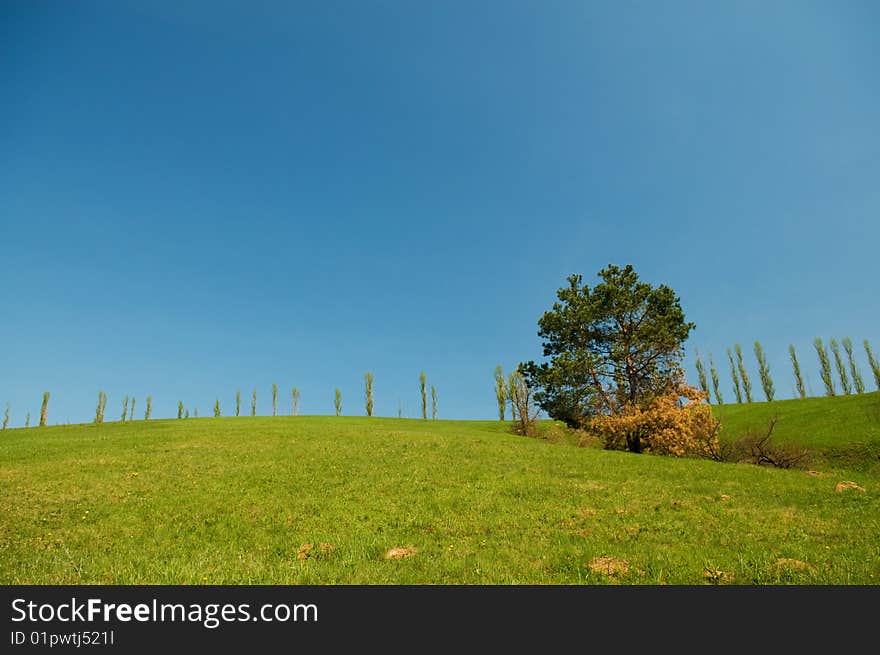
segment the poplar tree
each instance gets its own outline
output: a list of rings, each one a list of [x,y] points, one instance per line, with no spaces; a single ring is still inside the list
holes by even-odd
[[[189,409],[186,409],[185,412],[184,417],[185,419],[189,419],[190,418],[190,414]]]
[[[152,408],[152,396],[149,394],[146,398],[146,409],[145,413],[144,420],[150,420]]]
[[[718,405],[723,405],[723,397],[720,389],[720,385],[718,373],[712,354],[710,352],[709,356],[710,372],[714,394]]]
[[[273,417],[277,415],[277,392],[278,388],[276,383],[272,383],[272,397],[273,413]]]
[[[126,422],[127,414],[128,414],[129,400],[130,400],[128,395],[126,395],[123,400],[123,408],[121,417],[121,421],[123,424]]]
[[[27,412],[26,416],[25,425],[24,427],[27,428],[29,427],[30,419],[30,412]]]
[[[129,422],[131,422],[135,419],[133,419],[135,408],[135,397],[132,397],[129,418]]]
[[[795,378],[797,390],[800,397],[802,399],[806,398],[806,393],[799,363],[796,353],[794,345],[790,343],[789,348],[789,352]]]
[[[399,398],[398,405],[398,418],[402,418],[402,402]]]
[[[741,388],[733,356],[729,347],[726,351],[729,361],[736,399],[739,404],[743,403]]]
[[[340,389],[336,388],[335,390],[334,403],[336,414],[336,416],[341,416],[342,412],[342,395]]]
[[[502,365],[496,366],[494,374],[496,398],[498,407],[499,418],[500,422],[505,420],[505,413],[507,398],[507,390]]]
[[[852,391],[852,387],[849,379],[847,375],[846,369],[842,359],[838,342],[834,338],[830,338],[830,347],[835,360],[835,364],[841,383],[845,395],[850,395]]]
[[[820,375],[825,387],[826,396],[836,396],[829,355],[820,336],[814,339],[814,344],[820,364]]]
[[[367,416],[372,418],[373,412],[374,401],[373,398],[373,385],[374,377],[371,372],[366,372],[364,377],[365,381],[365,407]]]
[[[759,376],[767,402],[773,401],[775,391],[774,386],[765,354],[761,345],[758,341],[754,341],[754,351],[759,367]]]
[[[252,411],[251,416],[254,417],[256,416],[257,394],[257,392],[256,387],[253,391],[252,398]]]
[[[183,401],[179,401],[178,406],[178,414],[177,418],[181,420],[184,416],[184,405]]]
[[[5,406],[4,417],[2,424],[2,430],[5,431],[9,422],[10,414],[10,405],[8,401]]]
[[[215,398],[214,411],[214,417],[218,419],[221,415],[221,411],[219,399],[218,397],[216,400]]]
[[[515,388],[517,380],[517,375],[515,372],[508,375],[506,385],[505,396],[510,406],[511,420],[516,421]]]
[[[197,407],[194,410],[194,418],[198,418],[199,416],[199,411]]]
[[[107,394],[103,391],[99,391],[98,398],[98,403],[96,409],[95,424],[102,424],[104,421],[105,412],[107,400]]]
[[[236,405],[235,416],[238,417],[240,416],[241,398],[241,391],[237,389],[235,398],[236,400]]]
[[[696,360],[695,364],[698,375],[698,379],[700,387],[706,395],[708,401],[709,399],[709,391],[708,382],[704,365],[700,356],[698,349],[695,349],[695,354]]]
[[[880,363],[875,357],[869,345],[869,342],[866,338],[863,343],[874,378],[878,390],[880,390]]]
[[[294,416],[298,415],[298,409],[300,397],[300,393],[297,387],[292,387],[292,412]]]
[[[849,367],[855,391],[858,395],[864,393],[865,389],[864,382],[859,368],[854,358],[853,345],[852,341],[848,336],[841,341],[847,356]]]
[[[740,344],[736,344],[734,346],[737,362],[737,366],[746,400],[747,403],[752,403],[752,398],[751,392],[752,386],[743,358],[742,351]]]
[[[437,407],[438,399],[436,389],[434,385],[431,385],[431,390],[432,412],[432,420],[437,420]]]
[[[424,371],[422,371],[419,376],[420,386],[421,403],[422,415],[423,420],[427,420],[427,406],[426,383],[426,377]]]
[[[48,401],[49,403],[50,393],[47,391],[43,393],[42,405],[41,409],[39,426],[42,427],[46,426],[47,421]]]

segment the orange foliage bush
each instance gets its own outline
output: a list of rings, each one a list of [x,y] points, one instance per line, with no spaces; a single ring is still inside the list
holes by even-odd
[[[692,455],[716,459],[720,449],[718,437],[720,422],[712,416],[706,393],[685,383],[680,377],[668,392],[655,396],[651,400],[638,404],[626,403],[616,413],[597,416],[591,422],[591,429],[602,438],[606,449],[622,449],[627,448],[636,452],[649,452],[680,457]]]

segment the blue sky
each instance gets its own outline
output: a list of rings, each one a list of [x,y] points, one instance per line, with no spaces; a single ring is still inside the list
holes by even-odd
[[[362,373],[374,371],[377,414],[417,416],[419,370],[437,387],[443,418],[493,418],[492,368],[541,356],[535,323],[571,272],[591,280],[607,263],[633,264],[644,280],[673,287],[696,328],[689,345],[688,374],[695,345],[722,364],[725,346],[763,342],[780,395],[792,395],[786,345],[796,344],[815,393],[821,393],[812,337],[868,339],[880,350],[876,273],[880,219],[880,8],[875,2],[348,2],[6,2],[0,10],[0,282],[0,403],[10,402],[13,426],[38,415],[41,391],[51,390],[50,423],[90,421],[99,388],[110,394],[107,416],[116,419],[123,394],[154,397],[154,416],[172,416],[179,399],[208,416],[216,397],[229,414],[236,390],[258,390],[260,414],[269,411],[270,384],[302,389],[302,413],[332,414],[334,387],[342,389],[344,414],[363,414]]]

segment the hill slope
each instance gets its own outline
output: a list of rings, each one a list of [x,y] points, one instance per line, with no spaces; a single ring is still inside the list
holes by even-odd
[[[880,572],[880,480],[868,474],[851,479],[867,490],[834,491],[840,477],[817,478],[800,472],[565,447],[507,434],[501,423],[321,417],[174,420],[7,431],[0,440],[0,583],[73,583],[627,583],[878,583]],[[614,575],[591,569],[591,563],[606,556],[619,567]],[[414,548],[407,558],[388,561],[382,556],[391,548]]]

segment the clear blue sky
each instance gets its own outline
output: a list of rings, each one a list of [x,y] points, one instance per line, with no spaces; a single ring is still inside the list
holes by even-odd
[[[814,336],[869,338],[880,351],[877,269],[880,222],[880,8],[877,2],[473,2],[51,2],[6,0],[0,9],[0,403],[10,402],[15,427],[39,412],[41,391],[51,390],[50,423],[91,421],[99,388],[109,392],[108,418],[117,419],[122,395],[154,396],[154,416],[172,416],[179,398],[206,417],[217,396],[229,414],[236,389],[258,389],[260,414],[268,411],[271,382],[281,386],[285,413],[290,386],[302,389],[302,413],[331,414],[334,387],[342,389],[345,414],[363,414],[362,373],[374,371],[378,414],[418,414],[418,371],[438,388],[442,418],[493,418],[492,368],[541,356],[535,324],[569,274],[579,271],[590,282],[607,263],[633,264],[644,280],[673,287],[697,328],[688,344],[689,362],[695,346],[722,361],[725,346],[764,342],[781,397],[792,395],[786,345],[796,343],[816,394],[821,392],[811,341]]]

